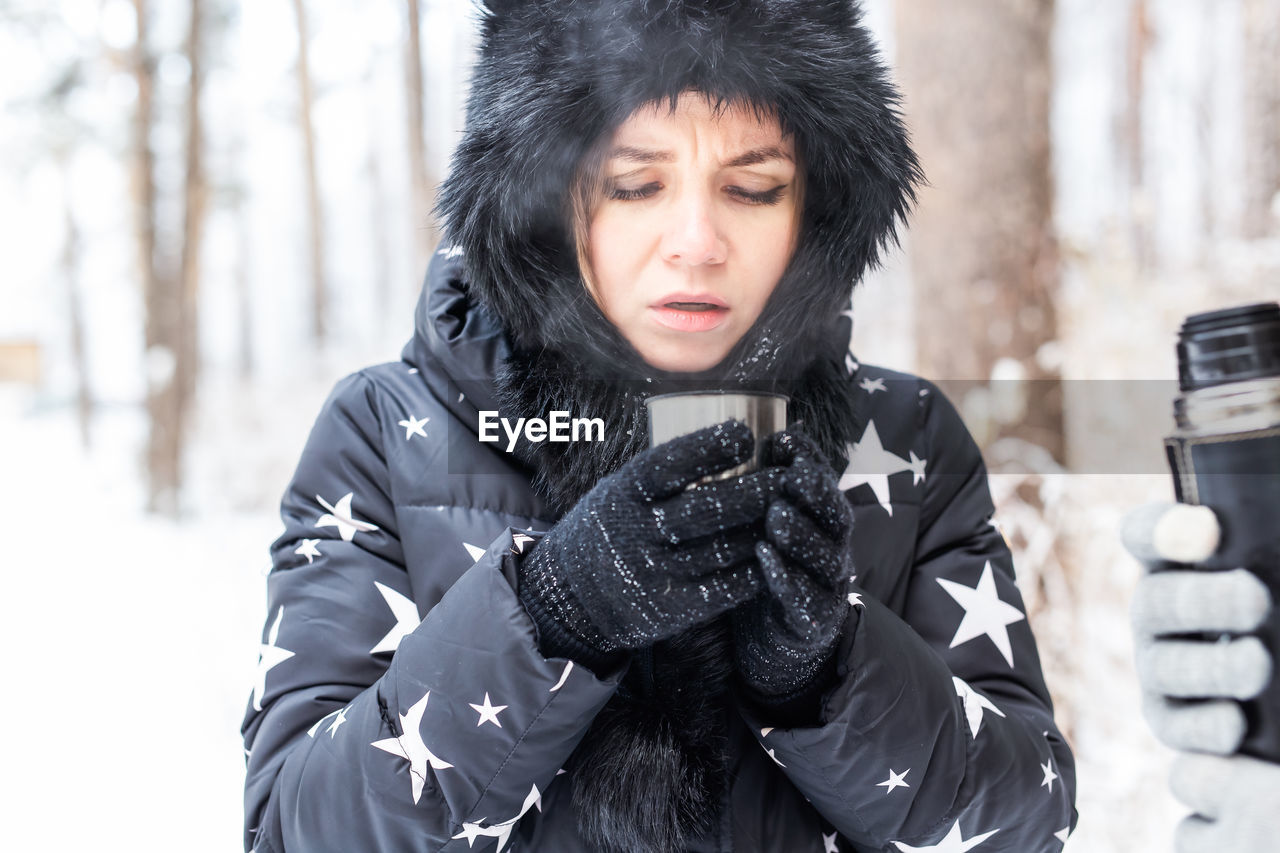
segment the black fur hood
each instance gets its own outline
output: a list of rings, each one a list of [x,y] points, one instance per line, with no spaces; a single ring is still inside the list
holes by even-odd
[[[796,378],[833,337],[833,325],[856,283],[895,238],[921,176],[897,108],[898,96],[853,0],[486,0],[464,131],[437,204],[447,244],[460,252],[474,297],[494,312],[518,351],[560,350],[599,374],[635,378],[655,373],[605,319],[588,295],[581,278],[568,214],[571,179],[586,152],[642,105],[674,99],[690,88],[724,101],[740,101],[775,109],[785,132],[793,134],[806,171],[801,238],[791,262],[757,324],[706,378],[720,382]]]

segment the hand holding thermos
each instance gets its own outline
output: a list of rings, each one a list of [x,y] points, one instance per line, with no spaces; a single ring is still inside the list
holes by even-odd
[[[1144,692],[1144,711],[1153,730],[1162,741],[1181,752],[1172,772],[1171,790],[1194,813],[1177,828],[1177,851],[1273,852],[1280,829],[1280,686],[1275,659],[1280,631],[1273,600],[1280,589],[1280,360],[1280,305],[1264,303],[1194,315],[1183,324],[1178,343],[1180,394],[1174,406],[1177,429],[1165,442],[1179,504],[1154,504],[1138,508],[1125,517],[1123,544],[1149,569],[1136,588],[1132,608],[1137,670]]]
[[[1127,514],[1122,531],[1123,544],[1149,569],[1137,585],[1131,607],[1138,678],[1143,688],[1145,717],[1159,740],[1180,752],[1170,780],[1174,795],[1195,813],[1178,827],[1176,850],[1180,853],[1232,851],[1236,853],[1272,852],[1280,825],[1280,764],[1235,753],[1244,740],[1249,725],[1240,702],[1255,699],[1269,682],[1275,668],[1270,652],[1253,633],[1266,621],[1273,603],[1265,585],[1247,570],[1206,571],[1201,565],[1217,550],[1221,531],[1210,509],[1179,504],[1148,504]]]

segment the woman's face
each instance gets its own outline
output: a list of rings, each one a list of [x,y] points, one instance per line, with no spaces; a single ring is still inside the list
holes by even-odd
[[[760,119],[748,108],[730,107],[716,116],[702,94],[684,93],[673,113],[665,105],[639,110],[617,129],[603,163],[604,192],[587,227],[587,252],[596,298],[604,314],[650,365],[667,371],[701,371],[719,364],[757,319],[790,259],[796,237],[798,180],[794,147],[775,119]]]

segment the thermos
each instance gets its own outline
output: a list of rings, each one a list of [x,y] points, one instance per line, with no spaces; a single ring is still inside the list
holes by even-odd
[[[1178,501],[1210,507],[1218,518],[1222,534],[1218,551],[1201,565],[1207,570],[1227,570],[1243,566],[1257,575],[1268,586],[1273,602],[1280,605],[1280,305],[1270,301],[1189,316],[1181,327],[1177,349],[1180,393],[1174,404],[1176,430],[1164,440]],[[1240,752],[1280,763],[1280,607],[1273,606],[1262,628],[1256,632],[1273,657],[1272,681],[1258,697],[1242,704],[1249,727]]]

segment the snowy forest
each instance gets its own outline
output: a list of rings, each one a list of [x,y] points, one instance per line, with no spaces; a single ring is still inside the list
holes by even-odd
[[[0,516],[8,521],[1,627],[8,665],[7,728],[42,729],[32,740],[12,737],[6,752],[22,783],[11,793],[7,848],[225,851],[239,848],[244,758],[239,731],[264,635],[268,547],[280,530],[277,507],[317,410],[337,379],[371,363],[398,359],[438,231],[431,211],[462,122],[477,15],[473,0],[39,0],[0,0],[0,236],[8,269],[0,283]],[[1280,297],[1280,0],[865,0],[866,16],[904,94],[903,111],[928,180],[900,247],[855,290],[852,350],[861,361],[934,378],[960,410],[985,453],[1000,528],[1010,545],[1060,723],[1077,754],[1079,827],[1065,847],[1080,853],[1164,853],[1182,811],[1166,790],[1170,754],[1143,724],[1128,624],[1129,594],[1142,569],[1119,546],[1118,525],[1127,508],[1174,494],[1160,441],[1172,428],[1176,331],[1187,314]]]

